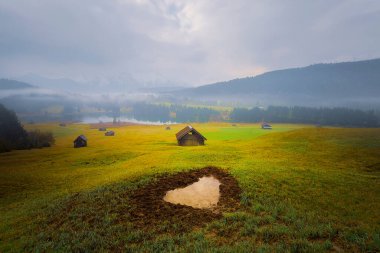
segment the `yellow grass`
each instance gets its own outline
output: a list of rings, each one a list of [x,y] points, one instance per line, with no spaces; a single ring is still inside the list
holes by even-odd
[[[208,139],[205,146],[195,147],[180,147],[176,145],[175,133],[186,125],[173,125],[169,132],[164,126],[129,126],[115,128],[116,137],[107,137],[97,129],[90,129],[88,125],[72,124],[60,128],[58,124],[26,125],[28,129],[52,130],[56,138],[56,144],[50,148],[15,151],[0,154],[0,251],[18,247],[23,241],[22,236],[26,227],[35,225],[31,215],[42,211],[50,203],[77,192],[90,191],[98,187],[122,181],[136,180],[144,176],[167,172],[171,173],[211,165],[228,169],[237,179],[243,191],[243,198],[248,201],[251,208],[270,203],[279,203],[290,206],[300,213],[316,213],[317,217],[327,223],[332,223],[338,230],[353,227],[361,229],[370,235],[379,231],[380,215],[380,169],[380,129],[360,129],[316,128],[311,126],[278,124],[271,130],[261,130],[258,124],[239,124],[235,127],[228,123],[192,124]],[[73,149],[73,139],[79,134],[83,134],[89,139],[87,148]]]

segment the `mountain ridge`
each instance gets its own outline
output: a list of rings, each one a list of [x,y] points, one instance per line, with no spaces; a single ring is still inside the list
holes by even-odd
[[[28,83],[14,80],[2,78],[0,80],[0,90],[9,90],[22,89],[37,88],[37,87]]]
[[[309,99],[314,100],[312,106],[319,105],[324,107],[327,103],[322,103],[318,104],[316,100],[332,102],[336,99],[342,100],[341,106],[345,105],[344,101],[355,101],[365,99],[372,100],[380,96],[380,58],[368,60],[352,62],[314,64],[309,66],[303,67],[270,71],[253,77],[247,77],[234,79],[227,81],[214,83],[193,88],[189,88],[181,90],[175,92],[176,95],[182,95],[197,98],[213,100],[232,100],[238,96],[247,99],[251,98],[252,102],[258,102],[263,103],[263,100],[270,99],[282,100],[285,102],[276,104],[290,105],[289,102],[305,99]],[[299,105],[307,105],[307,103],[301,101],[301,103],[293,103]],[[333,103],[335,107],[341,103]]]

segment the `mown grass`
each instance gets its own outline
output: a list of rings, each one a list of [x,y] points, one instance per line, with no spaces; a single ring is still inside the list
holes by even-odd
[[[106,137],[100,132],[85,125],[71,125],[59,128],[57,124],[31,125],[26,127],[53,131],[57,139],[54,147],[45,149],[17,151],[0,154],[0,251],[103,251],[122,250],[128,252],[206,252],[320,252],[334,250],[373,252],[380,251],[380,168],[380,129],[355,129],[319,128],[297,125],[275,125],[273,130],[266,131],[253,124],[239,124],[235,127],[225,123],[193,124],[208,140],[204,147],[177,147],[174,134],[184,126],[175,124],[169,132],[161,126],[132,126],[115,128],[116,136]],[[210,165],[226,169],[237,179],[242,190],[240,210],[234,213],[225,213],[221,219],[186,232],[180,230],[180,224],[167,224],[163,221],[159,226],[147,229],[135,228],[129,217],[131,205],[128,201],[128,193],[149,182],[155,175],[167,172],[171,173],[204,167]],[[72,140],[81,132],[89,138],[89,147],[80,149],[72,148]]]

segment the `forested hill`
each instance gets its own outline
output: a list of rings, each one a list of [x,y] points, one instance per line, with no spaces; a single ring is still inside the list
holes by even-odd
[[[20,89],[35,88],[37,88],[36,87],[27,83],[17,81],[13,80],[5,79],[0,79],[0,90]]]
[[[222,99],[240,96],[250,96],[256,102],[260,102],[264,104],[270,104],[274,102],[284,101],[284,104],[306,105],[310,102],[320,102],[325,101],[336,102],[335,99],[347,101],[359,101],[367,103],[377,99],[380,95],[380,59],[372,60],[327,64],[317,64],[306,67],[280,70],[268,72],[257,76],[231,80],[226,82],[221,82],[190,89],[183,90],[178,94],[184,94],[195,97],[205,97]],[[268,99],[277,99],[274,101],[265,101]],[[332,103],[335,105],[345,105],[340,103]],[[327,104],[319,104],[323,106]]]

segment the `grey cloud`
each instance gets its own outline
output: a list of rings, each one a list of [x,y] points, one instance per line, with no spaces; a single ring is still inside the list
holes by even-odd
[[[0,75],[4,77],[18,76],[33,73],[54,78],[65,77],[78,80],[95,81],[110,83],[114,80],[129,82],[133,85],[172,83],[180,85],[187,84],[196,85],[250,75],[273,69],[307,65],[312,63],[371,58],[380,57],[380,30],[377,26],[380,22],[380,2],[372,0],[338,0],[326,1],[277,0],[259,1],[243,0],[229,1],[225,0],[193,1],[159,0],[34,0],[0,0]]]

